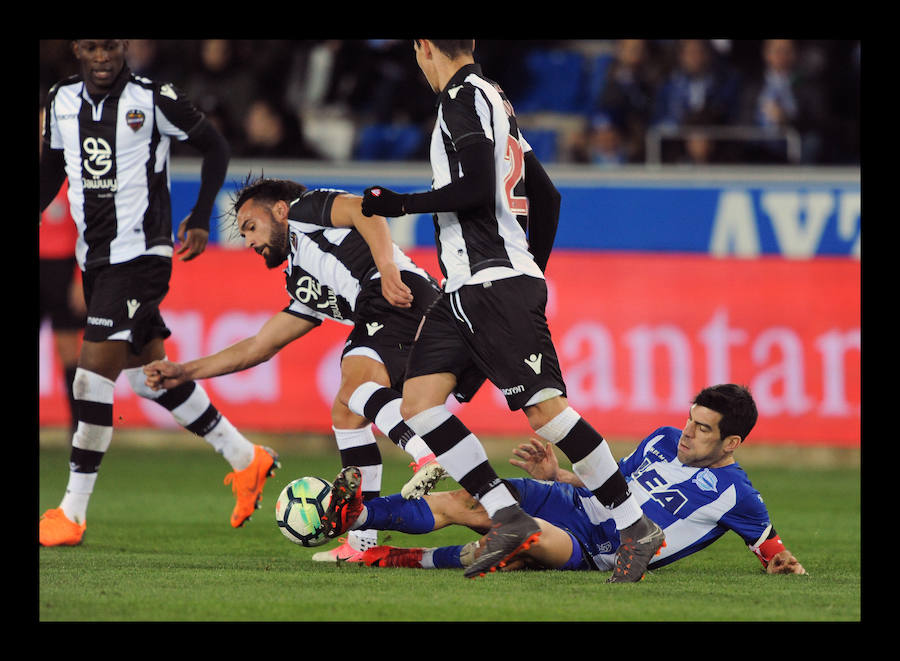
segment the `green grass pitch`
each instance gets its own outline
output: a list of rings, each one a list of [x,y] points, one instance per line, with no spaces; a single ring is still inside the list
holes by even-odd
[[[454,570],[375,569],[356,564],[326,565],[310,561],[315,549],[305,549],[288,542],[274,524],[274,502],[283,485],[297,477],[313,474],[331,480],[340,467],[337,453],[295,438],[277,444],[283,466],[266,486],[261,508],[241,530],[229,527],[232,493],[222,482],[229,466],[206,445],[178,431],[170,442],[123,441],[135,432],[118,432],[102,466],[88,514],[88,526],[83,545],[70,548],[38,548],[35,618],[40,621],[200,622],[351,621],[461,622],[734,621],[861,621],[861,493],[859,465],[802,466],[795,459],[744,466],[765,499],[778,532],[809,572],[809,576],[767,576],[736,534],[729,533],[705,551],[653,572],[637,585],[606,585],[607,573],[535,571],[498,574],[470,581]],[[38,455],[38,512],[58,505],[67,481],[68,451],[65,443],[41,443]],[[431,546],[464,543],[477,537],[476,533],[455,526],[422,537],[382,531],[380,542],[401,546]],[[397,492],[409,474],[407,457],[382,438],[379,442],[385,462],[383,494]],[[505,461],[514,443],[511,439],[491,460],[502,476],[524,475]],[[442,490],[457,487],[451,480],[438,486]]]

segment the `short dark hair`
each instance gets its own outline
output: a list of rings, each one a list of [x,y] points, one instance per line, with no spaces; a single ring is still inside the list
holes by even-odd
[[[719,427],[722,439],[732,435],[738,435],[744,441],[756,423],[758,416],[757,406],[748,387],[735,384],[720,384],[705,388],[698,393],[692,403],[708,408],[721,414],[722,418],[719,423]]]
[[[466,55],[473,56],[474,48],[474,39],[430,39],[431,43],[439,50],[450,59],[454,59],[460,56]],[[420,40],[414,40],[418,43]]]
[[[308,188],[302,184],[291,180],[265,178],[264,175],[254,179],[252,175],[248,176],[235,194],[232,209],[235,215],[246,202],[252,199],[261,202],[272,204],[280,200],[290,202],[301,196]]]
[[[225,213],[226,219],[221,223],[222,230],[230,232],[232,236],[239,236],[240,232],[237,221],[237,216],[240,209],[246,202],[252,199],[270,205],[282,200],[289,203],[299,197],[308,189],[304,185],[294,181],[265,178],[264,174],[255,178],[251,173],[237,188],[236,192],[231,195],[232,204],[230,213]]]

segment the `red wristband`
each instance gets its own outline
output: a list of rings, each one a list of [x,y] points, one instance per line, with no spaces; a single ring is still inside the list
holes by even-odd
[[[767,567],[772,558],[780,552],[786,549],[779,536],[776,534],[756,547],[750,547],[760,560],[763,565]]]

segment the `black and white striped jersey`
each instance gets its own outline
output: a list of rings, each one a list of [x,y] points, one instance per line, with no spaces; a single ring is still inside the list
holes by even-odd
[[[52,149],[63,151],[69,186],[69,199],[72,215],[78,229],[76,257],[82,270],[96,266],[126,262],[142,255],[172,256],[173,247],[168,165],[171,139],[185,140],[204,117],[174,85],[150,81],[126,71],[102,99],[93,100],[79,74],[56,84],[49,92],[47,120],[44,124],[44,139]]]
[[[473,284],[523,274],[544,278],[529,251],[526,233],[528,204],[524,189],[524,154],[531,149],[519,129],[511,106],[498,85],[482,76],[479,64],[467,64],[454,75],[439,95],[437,117],[430,144],[430,158],[433,174],[432,189],[439,189],[465,176],[461,169],[458,153],[468,142],[486,138],[492,142],[495,167],[494,204],[453,212],[439,212],[434,214],[437,247],[442,270],[447,279],[444,290],[451,292],[466,284]]]
[[[348,325],[353,325],[357,298],[366,286],[380,286],[380,276],[368,245],[356,228],[332,227],[331,212],[334,199],[346,191],[331,189],[313,189],[305,192],[296,200],[292,201],[288,214],[290,252],[285,270],[287,291],[292,299],[285,311],[318,324],[326,318]],[[412,271],[427,279],[430,275],[414,263],[395,243],[393,258],[400,271]]]

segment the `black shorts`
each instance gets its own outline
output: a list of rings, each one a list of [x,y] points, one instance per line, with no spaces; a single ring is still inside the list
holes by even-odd
[[[440,297],[440,289],[436,281],[430,278],[426,279],[413,272],[403,271],[400,276],[413,293],[413,304],[411,308],[400,308],[391,305],[382,295],[380,280],[371,281],[357,299],[355,310],[355,324],[347,339],[342,356],[355,349],[369,349],[379,356],[388,373],[392,388],[401,391],[405,379],[407,359],[423,317],[432,304]]]
[[[547,296],[546,282],[542,279],[523,275],[494,281],[483,285],[467,285],[450,294],[445,293],[429,312],[409,359],[407,378],[445,372],[454,374],[461,386],[472,381],[473,374],[483,374],[503,393],[511,410],[522,409],[534,395],[544,389],[555,389],[565,396],[566,390],[545,315]]]
[[[76,266],[75,256],[66,258],[40,258],[39,263],[39,282],[40,288],[39,321],[49,317],[53,331],[75,331],[83,329],[85,325],[85,317],[72,310],[69,297]]]
[[[172,266],[171,259],[157,256],[145,256],[119,264],[107,265],[87,270],[83,276],[85,301],[87,306],[87,318],[84,337],[86,341],[124,340],[129,342],[133,353],[139,354],[150,340],[157,337],[165,339],[171,335],[160,314],[159,306],[168,292]]]

